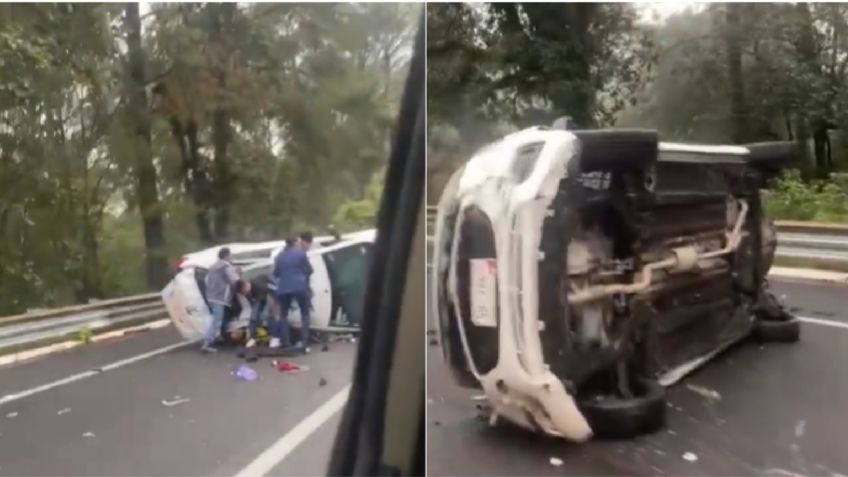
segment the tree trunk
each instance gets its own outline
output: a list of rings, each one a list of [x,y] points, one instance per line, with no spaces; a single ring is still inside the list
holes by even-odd
[[[800,61],[811,76],[818,76],[822,75],[816,42],[816,32],[810,6],[805,3],[798,3],[794,5],[797,36],[795,45]],[[814,175],[818,177],[827,177],[830,168],[828,146],[829,141],[828,132],[830,112],[827,107],[823,109],[814,103],[808,109],[810,115],[808,119],[808,131],[812,134],[813,146],[813,157]]]
[[[97,233],[99,222],[97,218],[91,218],[87,216],[83,218],[82,229],[83,262],[81,283],[77,295],[78,302],[86,302],[92,298],[102,298],[102,290],[99,269],[99,243],[97,237]]]
[[[746,111],[743,79],[742,74],[742,55],[740,21],[741,4],[729,3],[726,6],[726,24],[725,41],[730,97],[731,122],[733,130],[732,136],[734,143],[741,144],[747,142],[749,138]]]
[[[787,137],[788,141],[794,141],[794,136],[792,124],[791,116],[785,109],[783,114],[785,125],[785,130]]]
[[[229,237],[229,221],[231,205],[233,201],[233,176],[229,167],[227,155],[230,135],[229,126],[229,116],[223,108],[219,106],[214,113],[212,130],[215,161],[215,229],[216,238],[219,242],[224,241]]]
[[[209,207],[207,199],[209,186],[205,172],[202,168],[197,135],[197,128],[195,122],[190,119],[185,127],[177,117],[172,115],[170,121],[172,135],[177,144],[181,159],[181,171],[183,186],[186,192],[191,198],[195,209],[194,214],[196,227],[200,241],[205,245],[213,245],[215,241],[209,216]]]
[[[830,172],[830,148],[828,131],[825,125],[821,124],[817,124],[813,132],[815,167],[816,176],[820,178],[827,178]]]
[[[102,294],[99,261],[99,246],[97,234],[99,229],[101,213],[96,206],[98,199],[97,189],[98,183],[94,184],[93,191],[89,179],[89,174],[87,162],[87,154],[79,154],[83,161],[82,167],[83,179],[81,214],[82,274],[77,295],[77,302],[86,302],[92,298],[100,298]],[[89,148],[82,149],[90,152]]]
[[[231,140],[230,121],[230,112],[225,100],[227,96],[227,68],[231,58],[231,49],[229,41],[231,27],[236,8],[235,4],[222,4],[213,5],[213,19],[212,40],[219,50],[217,61],[213,63],[215,67],[215,74],[219,89],[218,102],[213,112],[212,125],[212,136],[214,160],[214,181],[215,189],[212,202],[215,210],[215,237],[220,242],[229,238],[229,226],[230,212],[234,198],[234,182],[235,178],[229,166],[228,149]]]
[[[127,32],[127,84],[126,93],[128,97],[126,112],[133,140],[131,152],[134,156],[133,169],[136,181],[138,205],[143,224],[145,248],[146,280],[148,288],[153,289],[163,286],[167,280],[168,270],[165,248],[164,222],[158,194],[157,175],[152,159],[150,114],[148,108],[148,99],[145,87],[145,58],[141,40],[141,26],[138,3],[127,3],[125,7],[125,25]]]

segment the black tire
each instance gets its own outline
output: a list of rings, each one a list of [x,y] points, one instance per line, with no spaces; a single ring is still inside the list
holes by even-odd
[[[776,172],[790,165],[800,158],[800,151],[796,142],[762,142],[758,143],[746,144],[744,147],[748,148],[749,152],[746,162],[753,168],[768,172]]]
[[[582,172],[605,171],[637,171],[644,170],[656,162],[658,151],[658,132],[651,130],[627,129],[615,129],[611,130],[585,130],[573,131],[580,141],[581,145],[580,160],[580,168]]]
[[[630,399],[617,398],[589,399],[581,400],[577,405],[589,423],[595,437],[612,439],[629,438],[648,433],[654,432],[664,426],[666,414],[665,388],[656,381],[642,378],[639,382],[642,392],[640,396]]]
[[[790,343],[799,341],[800,337],[800,321],[796,318],[792,318],[787,320],[759,320],[755,325],[753,331],[753,335],[756,340],[762,342],[777,342]]]

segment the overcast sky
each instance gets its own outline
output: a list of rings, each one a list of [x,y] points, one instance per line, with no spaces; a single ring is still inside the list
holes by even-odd
[[[642,16],[641,20],[648,23],[664,22],[669,17],[684,10],[689,7],[693,7],[700,6],[700,2],[682,1],[677,1],[669,2],[644,2],[638,3],[638,7],[642,12]]]

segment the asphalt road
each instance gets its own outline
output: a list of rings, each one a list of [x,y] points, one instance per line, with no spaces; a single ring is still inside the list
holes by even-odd
[[[271,368],[268,358],[249,365],[260,373],[259,381],[239,382],[230,374],[232,367],[243,363],[233,351],[204,356],[193,346],[182,347],[89,377],[0,404],[0,475],[51,475],[168,476],[235,475],[300,422],[350,383],[355,344],[334,343],[328,352],[313,351],[310,355],[289,360],[311,367],[307,373],[286,376]],[[0,396],[14,394],[180,342],[179,336],[169,327],[109,342],[94,344],[26,363],[0,369]],[[338,420],[337,414],[308,436],[305,441],[275,467],[268,475],[324,475]],[[161,402],[174,400],[177,395],[190,401],[168,407]],[[318,384],[323,377],[327,385]]]
[[[433,475],[813,475],[848,476],[848,454],[845,442],[848,435],[848,414],[844,411],[848,393],[848,329],[806,322],[802,324],[802,337],[800,343],[759,345],[747,342],[734,347],[669,390],[668,427],[656,433],[631,440],[595,440],[581,445],[527,432],[504,423],[493,427],[476,419],[471,398],[477,392],[455,386],[442,362],[439,347],[430,347],[428,355],[428,474]],[[848,287],[776,282],[771,287],[798,315],[848,323]],[[718,391],[720,400],[706,398],[688,386]],[[698,459],[693,462],[682,457],[689,452]],[[563,460],[559,467],[551,464],[551,457]]]

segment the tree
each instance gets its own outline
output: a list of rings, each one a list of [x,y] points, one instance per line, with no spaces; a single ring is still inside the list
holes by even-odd
[[[552,4],[499,3],[482,5],[462,4],[430,4],[427,8],[428,46],[428,197],[435,198],[455,166],[480,146],[511,129],[547,123],[562,115],[569,115],[583,127],[611,124],[617,112],[633,101],[648,75],[655,56],[650,32],[636,24],[636,8],[627,4]]]
[[[127,34],[127,63],[126,86],[127,103],[125,112],[131,146],[128,151],[134,156],[133,167],[136,180],[136,197],[144,229],[144,239],[146,255],[146,273],[148,286],[152,288],[164,285],[167,279],[167,259],[164,252],[165,240],[161,206],[159,200],[156,170],[152,160],[150,114],[146,86],[145,56],[141,40],[142,35],[138,3],[127,3],[125,13],[125,26]]]
[[[580,3],[564,4],[518,4],[492,4],[491,9],[492,27],[498,32],[488,44],[496,51],[501,73],[494,86],[517,106],[537,106],[550,111],[548,119],[568,114],[582,127],[611,123],[615,113],[631,101],[643,82],[654,59],[651,37],[636,25],[636,10],[631,4]]]
[[[160,289],[167,277],[167,259],[227,240],[276,240],[302,227],[324,230],[344,204],[368,204],[379,185],[372,180],[384,166],[415,21],[415,6],[348,4],[154,4],[146,14],[135,4],[19,4],[0,4],[0,263],[0,315],[42,306],[61,305]],[[368,218],[368,211],[353,218],[358,225]]]
[[[655,31],[660,58],[654,79],[641,94],[641,105],[620,114],[622,123],[658,127],[667,138],[724,142],[744,142],[783,139],[797,140],[808,157],[802,167],[824,178],[837,167],[833,151],[841,145],[833,144],[844,124],[845,87],[848,56],[844,39],[848,18],[848,9],[838,4],[711,4],[703,9],[689,11],[674,17]]]

